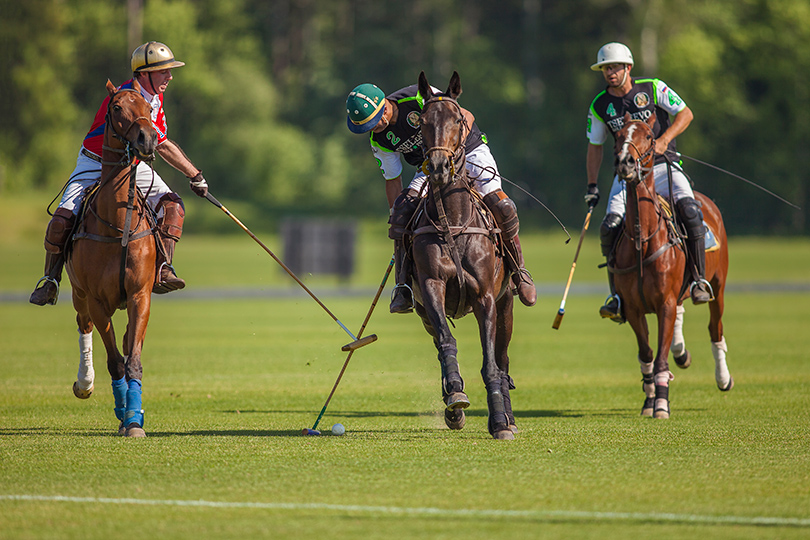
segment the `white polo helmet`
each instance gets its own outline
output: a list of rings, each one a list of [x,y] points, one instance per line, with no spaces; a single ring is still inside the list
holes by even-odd
[[[632,66],[634,62],[632,54],[629,48],[624,44],[616,42],[611,42],[601,47],[597,54],[597,62],[590,67],[594,71],[600,71],[605,65],[616,64],[626,64]]]

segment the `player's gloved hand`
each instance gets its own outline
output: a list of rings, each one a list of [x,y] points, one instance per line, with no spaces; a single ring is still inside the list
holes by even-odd
[[[196,176],[190,179],[190,187],[194,193],[200,197],[205,197],[208,193],[208,185],[202,174],[202,171],[199,171]]]
[[[586,204],[591,208],[595,207],[598,203],[600,198],[598,186],[595,184],[589,184],[586,195],[584,197]]]

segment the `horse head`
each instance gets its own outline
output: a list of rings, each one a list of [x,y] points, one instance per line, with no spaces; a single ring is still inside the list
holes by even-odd
[[[462,92],[459,74],[454,72],[444,95],[434,94],[424,72],[420,72],[418,84],[419,95],[424,99],[424,105],[420,120],[420,127],[426,159],[423,169],[429,176],[430,183],[442,187],[452,183],[456,175],[463,171],[465,123],[461,108],[456,99]]]
[[[632,184],[637,183],[645,178],[652,169],[654,160],[654,141],[653,126],[656,119],[655,114],[651,115],[646,122],[641,120],[632,120],[629,113],[624,116],[624,124],[621,130],[616,134],[615,159],[615,165],[616,173],[620,179]]]
[[[107,114],[107,124],[111,130],[105,137],[105,144],[114,148],[121,148],[127,146],[142,160],[151,161],[154,157],[154,153],[157,146],[157,133],[153,125],[151,117],[151,107],[143,97],[137,80],[133,80],[133,88],[118,90],[108,79],[106,87],[110,95]]]

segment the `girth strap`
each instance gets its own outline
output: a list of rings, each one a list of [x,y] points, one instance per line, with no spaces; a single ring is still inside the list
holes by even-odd
[[[449,226],[449,231],[452,236],[458,236],[462,234],[478,234],[486,236],[492,236],[502,231],[497,228],[490,230],[479,227]],[[442,234],[444,232],[431,225],[426,225],[415,230],[410,234],[415,237],[419,235],[428,234]]]

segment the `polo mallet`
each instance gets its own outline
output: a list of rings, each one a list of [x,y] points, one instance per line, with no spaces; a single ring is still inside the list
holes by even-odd
[[[560,307],[552,325],[552,329],[559,329],[565,312],[565,303],[571,285],[577,262],[577,261],[586,231],[587,231],[594,206],[589,206],[589,209],[585,219],[574,258],[572,266],[570,270],[568,279],[561,302]]]
[[[377,336],[374,334],[361,339],[353,335],[348,329],[316,296],[283,262],[235,216],[209,192],[205,195],[209,201],[219,208],[244,230],[248,234],[301,286],[327,313],[352,339],[352,342],[342,347],[342,351],[353,351],[377,340]]]
[[[320,431],[316,430],[326,410],[328,405],[331,400],[342,377],[353,354],[354,349],[350,350],[339,374],[325,403],[311,429],[305,428],[301,431],[303,435],[321,435]],[[394,265],[395,260],[393,256],[367,314],[358,333],[358,339],[362,334],[370,318],[384,287]]]

